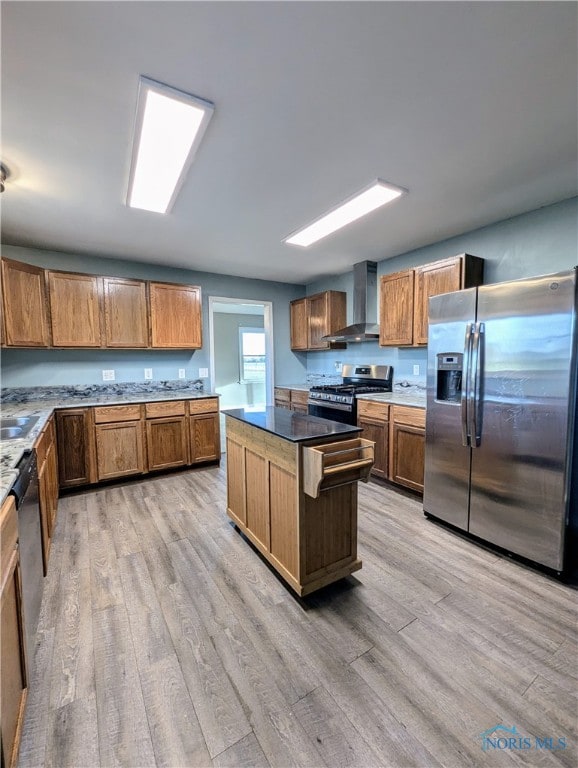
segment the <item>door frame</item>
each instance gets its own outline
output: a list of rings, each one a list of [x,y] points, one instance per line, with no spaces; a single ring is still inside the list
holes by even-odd
[[[265,335],[266,369],[265,394],[267,405],[273,405],[274,398],[273,331],[273,305],[271,301],[257,300],[246,298],[237,298],[209,296],[208,301],[209,325],[209,356],[211,389],[215,388],[215,351],[214,328],[214,305],[223,303],[235,305],[256,305],[263,308],[264,329]]]

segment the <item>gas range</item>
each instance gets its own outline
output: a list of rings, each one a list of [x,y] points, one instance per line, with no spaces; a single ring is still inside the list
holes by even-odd
[[[329,402],[348,403],[352,402],[356,395],[375,392],[391,391],[392,390],[382,386],[372,386],[352,384],[338,384],[332,385],[315,386],[311,388],[309,398],[315,400]]]
[[[342,384],[312,386],[309,393],[308,409],[309,415],[316,415],[336,421],[352,424],[356,424],[356,395],[377,392],[391,392],[393,381],[393,366],[361,365],[345,364],[342,369],[343,379]]]

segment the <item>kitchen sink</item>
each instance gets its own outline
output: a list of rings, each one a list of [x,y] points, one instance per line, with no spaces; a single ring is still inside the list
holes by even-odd
[[[39,417],[34,415],[33,417],[6,417],[0,418],[0,440],[23,438],[27,437],[30,432],[37,422]]]

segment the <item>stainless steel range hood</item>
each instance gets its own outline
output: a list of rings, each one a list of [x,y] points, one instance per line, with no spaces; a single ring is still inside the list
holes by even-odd
[[[353,273],[354,277],[353,308],[353,323],[331,335],[323,337],[323,341],[338,342],[353,342],[374,341],[379,339],[379,327],[377,323],[377,262],[363,261],[354,265]]]

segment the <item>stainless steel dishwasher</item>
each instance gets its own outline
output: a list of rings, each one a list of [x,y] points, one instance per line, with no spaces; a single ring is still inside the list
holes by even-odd
[[[39,492],[36,454],[34,450],[25,455],[17,466],[19,474],[11,490],[16,499],[23,599],[25,631],[29,670],[32,668],[34,653],[34,642],[39,618],[43,587],[43,565],[41,525],[39,501]]]

